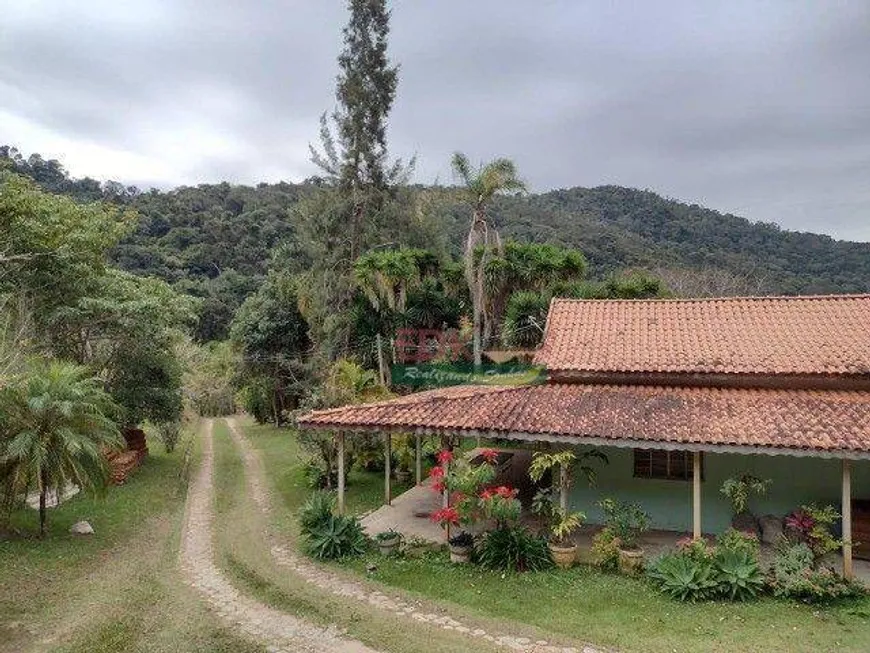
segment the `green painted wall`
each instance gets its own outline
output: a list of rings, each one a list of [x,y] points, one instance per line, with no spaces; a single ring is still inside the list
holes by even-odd
[[[785,515],[806,502],[829,503],[840,509],[841,481],[841,464],[840,460],[783,456],[716,454],[706,453],[704,457],[704,479],[702,483],[702,530],[708,533],[719,533],[727,528],[731,518],[729,501],[720,493],[721,484],[730,476],[747,472],[772,481],[768,495],[754,500],[750,507],[758,515],[768,514]],[[633,477],[633,453],[631,449],[602,448],[610,463],[599,471],[596,487],[589,488],[584,477],[576,471],[571,494],[572,509],[586,512],[588,523],[602,523],[603,515],[594,503],[607,496],[640,504],[651,516],[654,528],[690,532],[692,528],[692,482],[639,479]],[[854,499],[870,499],[870,461],[854,461],[852,465],[852,495]]]

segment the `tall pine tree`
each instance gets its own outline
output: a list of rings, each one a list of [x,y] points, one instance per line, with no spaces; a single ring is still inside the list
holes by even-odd
[[[343,30],[344,46],[338,58],[339,68],[336,91],[337,108],[331,116],[336,128],[334,135],[325,113],[321,118],[321,133],[322,153],[311,147],[312,161],[323,170],[344,199],[349,201],[352,207],[350,218],[350,261],[354,260],[361,253],[366,230],[366,211],[379,208],[384,193],[391,184],[401,182],[411,170],[399,160],[389,164],[387,150],[387,119],[395,97],[398,80],[398,66],[391,65],[387,52],[390,13],[387,9],[385,0],[349,0],[350,19]]]

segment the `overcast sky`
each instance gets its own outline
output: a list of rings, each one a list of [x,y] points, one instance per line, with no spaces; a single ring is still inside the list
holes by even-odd
[[[450,182],[449,157],[458,148],[477,161],[501,155],[513,157],[533,190],[606,184],[633,186],[786,227],[870,242],[870,2],[829,0],[637,2],[565,0],[395,0],[390,53],[401,66],[398,96],[391,118],[390,145],[394,155],[418,154],[417,180]],[[72,174],[163,187],[201,182],[299,180],[317,172],[308,159],[307,144],[316,140],[318,115],[333,106],[336,63],[347,8],[341,0],[0,0],[0,142],[61,160]]]

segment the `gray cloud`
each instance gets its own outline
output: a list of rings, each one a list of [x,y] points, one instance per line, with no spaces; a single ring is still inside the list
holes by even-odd
[[[511,155],[534,189],[613,183],[640,187],[789,228],[815,231],[870,241],[870,6],[865,2],[680,2],[657,3],[491,0],[394,1],[391,55],[402,65],[399,94],[391,120],[391,146],[397,156],[419,155],[418,179],[448,181],[450,152],[459,148],[475,159]],[[316,139],[318,115],[331,107],[345,3],[336,1],[144,0],[137,2],[43,0],[8,4],[0,30],[0,140],[63,159],[73,173],[162,186],[225,179],[241,182],[301,178],[316,172],[307,157],[307,143]]]

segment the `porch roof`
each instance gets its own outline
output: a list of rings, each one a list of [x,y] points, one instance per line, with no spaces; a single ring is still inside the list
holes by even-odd
[[[870,458],[870,391],[847,391],[547,383],[539,386],[458,386],[429,391],[385,401],[310,412],[297,420],[300,428],[354,431],[391,430],[438,434],[478,435],[514,439],[631,447],[857,458]]]

